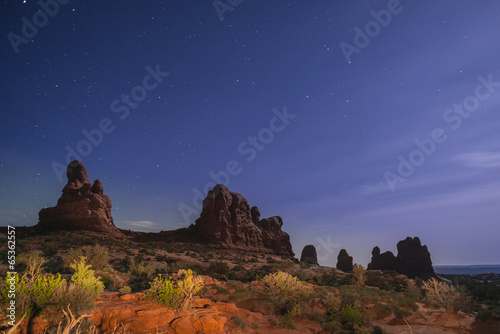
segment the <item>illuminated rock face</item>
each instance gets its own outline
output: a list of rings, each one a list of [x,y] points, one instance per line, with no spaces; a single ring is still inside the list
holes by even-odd
[[[225,185],[219,184],[209,191],[203,202],[203,209],[200,216],[196,221],[194,226],[192,226],[187,230],[204,243],[213,244],[225,248],[254,251],[290,256],[294,255],[290,241],[289,235],[282,230],[283,221],[278,215],[270,218],[260,219],[260,213],[257,207],[250,208],[247,199],[240,194],[230,191]]]
[[[62,195],[59,199],[56,206],[43,209],[39,211],[39,221],[38,226],[42,228],[61,230],[79,230],[106,233],[112,236],[118,237],[122,235],[118,229],[114,224],[111,214],[111,208],[112,204],[110,198],[103,193],[103,186],[100,180],[96,179],[93,184],[90,183],[86,169],[82,162],[75,160],[68,165],[67,174],[68,182],[62,190]]]

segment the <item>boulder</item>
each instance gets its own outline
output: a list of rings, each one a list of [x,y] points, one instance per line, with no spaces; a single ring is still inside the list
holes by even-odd
[[[318,265],[317,257],[317,253],[315,247],[312,245],[307,245],[303,248],[301,256],[300,261],[303,262],[311,264]]]
[[[90,183],[86,169],[82,162],[75,160],[68,165],[67,172],[68,182],[62,190],[62,195],[59,199],[56,206],[43,209],[39,211],[39,222],[37,226],[43,229],[70,230],[76,230],[91,231],[103,233],[116,237],[123,235],[115,225],[111,213],[111,208],[112,204],[110,198],[103,193],[103,186],[100,180],[95,180],[93,184]]]
[[[345,272],[352,272],[353,270],[353,260],[352,256],[349,256],[349,255],[345,249],[341,249],[338,256],[338,261],[336,267],[336,268]]]

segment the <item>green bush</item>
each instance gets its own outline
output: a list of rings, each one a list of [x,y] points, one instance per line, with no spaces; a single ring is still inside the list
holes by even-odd
[[[169,307],[173,309],[185,309],[189,306],[193,296],[199,294],[203,286],[203,280],[197,276],[193,276],[193,271],[189,270],[179,270],[175,281],[169,278],[163,278],[160,273],[149,286],[151,286],[147,293],[149,298],[161,304]]]
[[[296,331],[297,327],[293,322],[293,318],[299,315],[300,311],[299,310],[299,305],[295,304],[292,309],[288,310],[285,315],[281,318],[281,320],[280,324],[284,327],[285,327],[289,328]]]
[[[278,272],[266,275],[261,281],[257,289],[268,296],[275,306],[281,309],[285,306],[287,302],[299,301],[301,297],[304,297],[307,293],[305,284],[289,274],[284,272]]]
[[[76,273],[71,277],[71,281],[77,286],[78,286],[84,291],[86,291],[89,298],[93,299],[97,298],[104,289],[104,285],[99,278],[94,275],[94,270],[90,269],[92,267],[86,264],[85,258],[81,257],[79,261],[72,264],[71,267]]]
[[[93,247],[89,245],[74,249],[70,249],[64,257],[64,263],[65,267],[70,268],[73,263],[78,261],[81,257],[85,257],[85,261],[95,270],[100,270],[105,268],[109,266],[109,255],[107,249],[99,244],[95,244]]]
[[[60,274],[45,276],[38,278],[34,285],[30,288],[29,293],[32,296],[35,306],[41,309],[44,304],[50,301],[53,294],[55,290],[59,289],[66,284],[66,280],[61,278]]]
[[[240,317],[235,317],[231,319],[236,326],[243,328],[247,327],[249,325]]]
[[[119,289],[119,293],[123,295],[124,294],[130,294],[132,291],[130,287],[128,286],[124,286]]]
[[[372,334],[386,334],[385,330],[379,326],[374,326],[372,329]]]
[[[24,315],[29,318],[37,315],[43,313],[50,322],[55,321],[61,314],[63,310],[67,310],[68,306],[77,314],[93,306],[95,298],[103,291],[103,284],[94,274],[83,258],[79,262],[72,265],[75,272],[70,282],[66,282],[59,274],[55,275],[51,275],[43,274],[43,266],[46,260],[38,254],[30,254],[27,261],[29,263],[21,277],[17,273],[14,277],[16,284],[16,316],[20,318]],[[0,289],[0,304],[4,305],[9,301],[7,298],[7,280]],[[9,275],[6,279],[12,278]]]
[[[216,274],[221,275],[228,276],[230,272],[230,268],[229,268],[228,264],[222,261],[217,261],[215,262],[211,262],[207,271],[211,274]]]
[[[360,311],[356,308],[349,304],[341,308],[340,315],[340,321],[344,327],[353,328],[355,324],[356,325],[361,326],[363,325],[363,316]]]

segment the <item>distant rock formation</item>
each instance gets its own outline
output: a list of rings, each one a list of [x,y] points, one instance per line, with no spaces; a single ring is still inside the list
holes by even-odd
[[[203,243],[213,244],[219,247],[263,252],[289,256],[294,255],[288,234],[281,230],[283,223],[281,217],[277,216],[260,220],[260,212],[256,206],[251,209],[246,199],[240,194],[232,192],[223,184],[219,184],[209,191],[203,202],[203,208],[200,217],[195,221],[195,225],[190,226],[187,231]]]
[[[435,276],[435,273],[432,264],[431,258],[427,246],[423,245],[418,237],[413,238],[407,237],[405,240],[399,241],[397,245],[398,253],[396,260],[395,270],[399,273],[403,274],[411,278],[420,277],[418,278],[426,279]]]
[[[373,248],[371,261],[368,265],[367,270],[394,270],[396,263],[396,258],[392,252],[388,251],[381,254],[380,252],[380,248],[377,246]]]
[[[338,261],[336,265],[336,268],[345,272],[352,272],[353,270],[353,260],[352,256],[349,256],[349,255],[345,249],[341,249],[338,256]]]
[[[316,248],[312,245],[307,245],[303,248],[301,256],[300,261],[303,262],[311,264],[318,265]]]
[[[419,237],[412,238],[408,237],[404,240],[399,241],[397,245],[398,255],[396,256],[390,251],[380,254],[380,247],[375,247],[372,252],[372,258],[368,268],[370,270],[394,270],[411,278],[419,277],[425,279],[435,276],[435,274],[429,252],[426,245],[422,246]]]
[[[111,214],[111,208],[112,204],[110,198],[103,193],[103,186],[100,180],[96,179],[92,185],[89,181],[88,175],[85,167],[82,162],[75,160],[68,165],[67,172],[68,183],[62,190],[62,195],[59,199],[56,206],[47,208],[40,210],[38,227],[46,229],[77,230],[92,231],[104,233],[117,237],[123,235],[114,224]]]

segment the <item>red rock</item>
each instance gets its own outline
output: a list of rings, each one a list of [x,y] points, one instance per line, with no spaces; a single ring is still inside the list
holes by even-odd
[[[425,245],[421,245],[421,241],[418,237],[412,238],[408,237],[404,240],[399,241],[397,245],[398,253],[396,260],[395,270],[399,273],[403,274],[411,278],[419,277],[425,279],[435,276],[429,251]]]
[[[341,249],[338,256],[338,261],[336,267],[336,268],[345,272],[352,272],[353,270],[353,260],[352,256],[349,256],[349,255],[345,249]]]
[[[283,223],[281,218],[277,216],[257,221],[260,216],[258,208],[254,207],[251,215],[251,210],[247,200],[240,194],[232,192],[224,185],[220,184],[209,191],[203,202],[203,209],[199,219],[196,220],[196,224],[191,226],[187,231],[193,235],[203,243],[213,244],[223,248],[227,248],[272,253],[279,255],[293,256],[294,255],[290,241],[289,235],[282,230]]]
[[[173,321],[170,325],[176,334],[192,334],[196,333],[196,329],[188,318],[178,318]]]
[[[312,245],[307,245],[303,248],[300,260],[302,262],[318,265],[316,248]]]
[[[45,229],[80,230],[104,233],[116,237],[120,237],[123,235],[115,225],[111,213],[111,208],[112,204],[110,198],[103,193],[103,187],[101,181],[96,180],[92,186],[89,182],[88,175],[85,167],[83,163],[75,160],[68,165],[67,172],[68,182],[62,190],[62,195],[59,199],[56,206],[47,208],[40,210],[38,227]]]

